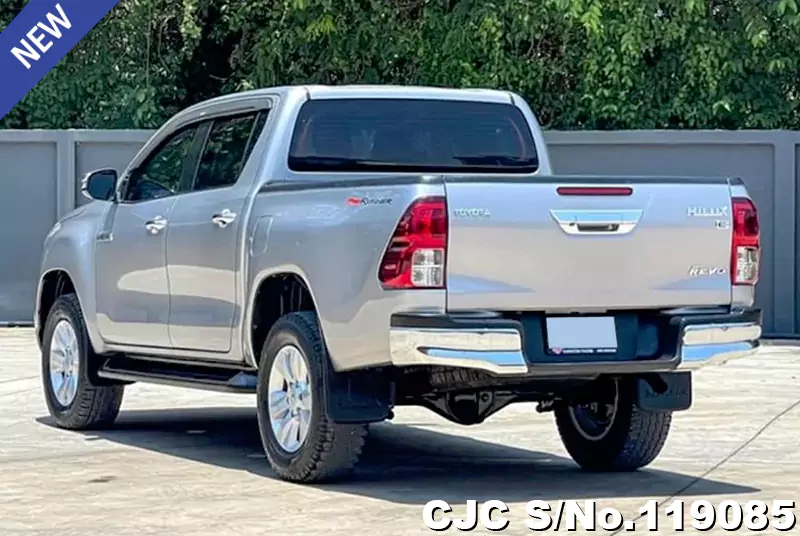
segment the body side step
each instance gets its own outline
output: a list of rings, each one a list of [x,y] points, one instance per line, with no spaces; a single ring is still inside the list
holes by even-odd
[[[231,393],[251,394],[256,392],[257,371],[245,371],[238,368],[224,368],[217,365],[211,366],[197,363],[156,361],[117,356],[107,358],[96,374],[101,378],[115,381],[150,383]]]

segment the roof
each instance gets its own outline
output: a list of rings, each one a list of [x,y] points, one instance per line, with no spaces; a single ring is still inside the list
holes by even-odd
[[[395,99],[432,99],[489,102],[508,104],[513,103],[512,94],[508,91],[474,88],[463,89],[423,86],[379,85],[296,85],[271,87],[232,93],[197,103],[183,110],[171,118],[165,125],[180,124],[202,117],[210,110],[218,110],[231,107],[237,107],[240,102],[276,95],[280,98],[290,98],[295,97],[299,100],[332,99],[363,98],[378,99],[382,98]]]
[[[400,98],[415,99],[413,98],[456,100],[477,100],[502,103],[511,103],[510,92],[490,89],[468,88],[463,89],[423,86],[375,85],[346,85],[332,86],[316,85],[314,86],[304,86],[311,99],[341,98]]]
[[[304,92],[312,99],[353,98],[414,98],[460,100],[477,100],[490,102],[511,103],[511,94],[507,91],[477,88],[465,88],[461,89],[425,86],[377,85],[296,85],[294,86],[278,86],[238,92],[210,99],[198,104],[215,104],[249,98],[271,95],[285,95],[295,92]]]

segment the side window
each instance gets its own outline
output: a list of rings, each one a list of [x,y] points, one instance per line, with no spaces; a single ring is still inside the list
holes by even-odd
[[[269,110],[265,108],[265,110],[260,111],[256,119],[255,124],[245,154],[243,164],[246,163],[265,125],[268,116]]]
[[[168,139],[157,149],[152,153],[141,167],[132,174],[123,199],[128,202],[139,202],[167,197],[178,193],[183,173],[184,164],[190,152],[198,126],[193,126],[178,132]]]
[[[235,184],[240,174],[264,123],[266,112],[262,112],[223,119],[214,121],[208,136],[199,164],[193,190],[198,191],[226,187]]]

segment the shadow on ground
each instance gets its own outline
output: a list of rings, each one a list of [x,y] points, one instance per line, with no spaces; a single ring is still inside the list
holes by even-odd
[[[646,470],[625,474],[594,474],[581,471],[571,460],[550,454],[527,450],[395,424],[372,425],[366,449],[356,472],[347,482],[317,486],[322,489],[409,504],[419,504],[432,499],[444,499],[452,504],[472,500],[500,499],[509,502],[522,502],[532,500],[632,497],[666,497],[691,484],[693,495],[751,494],[759,489],[658,470]],[[112,430],[84,433],[91,440],[104,440],[226,468],[246,471],[266,477],[274,477],[264,458],[254,410],[238,408],[205,408],[201,409],[138,411],[123,412]],[[48,417],[37,420],[51,426],[52,420]]]

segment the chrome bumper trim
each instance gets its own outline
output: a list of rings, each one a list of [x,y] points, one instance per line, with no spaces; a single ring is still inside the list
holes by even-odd
[[[529,371],[522,350],[522,341],[520,333],[513,329],[465,329],[403,328],[393,327],[390,332],[391,361],[396,366],[435,365],[479,369],[502,375],[507,374],[524,374]]]
[[[762,330],[760,325],[753,323],[740,323],[738,324],[716,324],[690,325],[685,327],[682,339],[683,345],[690,346],[731,343],[758,340],[761,336]]]
[[[750,356],[754,354],[760,345],[759,341],[762,331],[761,325],[753,323],[741,323],[737,324],[713,324],[691,325],[685,327],[682,337],[680,350],[681,362],[678,369],[687,370],[694,370],[712,364],[721,364],[732,360]]]
[[[677,368],[683,370],[694,370],[710,364],[720,363],[754,354],[760,344],[761,326],[756,323],[712,323],[684,327],[677,345],[680,361],[676,358],[653,361],[628,361],[565,363],[541,363],[530,368],[523,352],[521,333],[513,328],[463,327],[392,327],[390,331],[390,347],[391,363],[395,366],[429,366],[433,365],[483,370],[498,375],[536,375],[552,373],[560,376],[574,373],[592,371],[596,373],[627,373],[646,372],[666,372]]]

